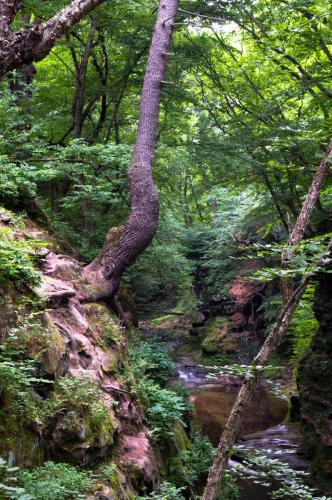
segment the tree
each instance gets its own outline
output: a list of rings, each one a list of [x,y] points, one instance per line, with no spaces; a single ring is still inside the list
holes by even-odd
[[[129,188],[131,196],[130,213],[124,225],[110,230],[108,234],[102,250],[99,256],[85,268],[85,276],[98,286],[97,298],[114,296],[119,286],[122,275],[125,269],[150,243],[156,231],[159,213],[159,203],[157,191],[152,176],[152,168],[155,150],[161,93],[166,71],[174,23],[178,8],[178,0],[160,0],[155,28],[148,59],[141,97],[140,113],[137,136],[129,170]]]
[[[87,279],[98,285],[97,297],[113,297],[118,288],[123,271],[150,243],[156,231],[159,213],[159,203],[157,191],[152,176],[152,168],[156,142],[160,102],[171,42],[174,22],[178,7],[178,1],[160,1],[154,33],[150,49],[141,97],[140,112],[137,137],[128,174],[131,199],[130,213],[124,225],[110,230],[100,255],[86,267],[84,274]],[[0,54],[3,53],[3,62],[0,72],[3,76],[7,71],[33,60],[38,60],[45,56],[58,38],[101,1],[90,2],[81,0],[73,2],[54,17],[42,25],[10,34],[0,42]],[[77,64],[82,89],[75,109],[74,130],[76,137],[80,135],[82,128],[82,99],[84,88],[84,80],[89,57],[92,49],[92,38],[96,24],[92,21],[82,62]],[[7,34],[11,32],[10,26],[17,9],[8,3],[8,14],[6,18]],[[18,50],[19,57],[15,58],[12,52]],[[23,50],[19,49],[22,42]]]
[[[239,393],[234,404],[224,430],[221,436],[214,462],[210,470],[206,487],[203,496],[203,500],[213,500],[217,498],[218,490],[222,480],[229,458],[231,449],[236,440],[244,413],[247,408],[259,379],[259,373],[256,367],[266,365],[271,357],[275,348],[279,345],[291,322],[293,315],[300,300],[311,278],[309,273],[296,290],[290,295],[270,333],[252,363],[253,370],[247,373]],[[299,243],[302,239],[308,224],[309,218],[314,208],[325,178],[327,174],[332,155],[332,142],[331,142],[313,180],[301,212],[297,219],[294,229],[289,240],[289,244]],[[332,246],[332,239],[327,247],[327,251],[331,252]]]
[[[50,52],[57,40],[67,32],[70,28],[76,24],[93,9],[103,2],[103,0],[74,0],[50,19],[42,24],[36,24],[29,28],[23,28],[15,32],[12,31],[12,24],[17,13],[21,6],[21,0],[2,0],[0,6],[0,78],[4,77],[8,72],[44,58]]]

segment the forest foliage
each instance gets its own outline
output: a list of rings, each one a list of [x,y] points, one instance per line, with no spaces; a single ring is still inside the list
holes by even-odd
[[[309,224],[304,244],[297,247],[292,269],[280,271],[280,256],[331,136],[332,86],[331,5],[327,0],[212,0],[184,0],[180,6],[166,81],[163,86],[154,175],[160,197],[160,220],[154,241],[126,272],[123,280],[134,296],[140,313],[153,312],[153,304],[166,303],[176,311],[187,313],[209,302],[228,298],[228,284],[239,274],[252,275],[248,260],[260,262],[257,277],[271,282],[272,295],[264,304],[265,318],[271,325],[281,301],[275,284],[280,275],[288,273],[296,280],[311,271],[324,254],[324,243],[331,233],[332,193],[331,176],[326,181]],[[61,38],[48,56],[33,66],[33,75],[25,68],[14,70],[0,83],[0,203],[5,207],[39,219],[41,225],[47,224],[53,233],[69,242],[75,254],[87,264],[99,253],[108,229],[122,224],[130,210],[127,174],[136,134],[140,96],[157,4],[156,0],[104,2]],[[152,436],[161,440],[171,437],[175,421],[185,422],[189,409],[182,396],[164,386],[172,374],[172,364],[163,351],[148,343],[132,351],[128,384],[137,394]],[[41,279],[36,268],[44,242],[19,239],[8,227],[0,230],[0,284],[36,287]],[[33,361],[22,363],[17,352],[0,352],[0,371],[7,383],[0,386],[10,400],[15,392],[20,414],[39,411],[31,397],[30,384],[36,382]],[[312,310],[315,282],[301,301],[288,335],[290,360],[296,367],[307,351],[318,326]],[[48,415],[66,404],[75,412],[90,412],[96,429],[106,418],[102,407],[87,408],[81,401],[83,395],[89,405],[94,386],[74,387],[75,383],[64,378],[57,382],[55,396],[49,404]],[[68,2],[60,1],[25,0],[23,13],[15,18],[14,29],[49,18]],[[190,456],[182,456],[190,482],[194,482],[203,451],[197,445]],[[171,499],[181,494],[180,480],[176,485],[161,484]],[[45,471],[37,470],[34,475],[21,475],[28,492],[30,482]],[[68,481],[88,481],[88,477],[76,477],[75,470],[68,470]],[[44,466],[57,474],[55,464]]]

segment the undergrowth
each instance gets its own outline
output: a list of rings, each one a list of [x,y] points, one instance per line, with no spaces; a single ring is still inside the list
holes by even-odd
[[[0,284],[5,284],[8,282],[14,282],[20,285],[30,285],[35,286],[40,283],[40,274],[34,267],[34,266],[38,259],[38,253],[36,250],[42,246],[42,243],[38,241],[26,239],[25,240],[17,239],[13,236],[9,228],[0,228]]]

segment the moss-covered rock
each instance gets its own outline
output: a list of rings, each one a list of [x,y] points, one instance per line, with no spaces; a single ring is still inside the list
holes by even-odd
[[[48,247],[38,250],[38,245],[29,245],[38,253],[38,259],[31,259],[31,269],[39,274],[38,284],[10,281],[0,285],[0,342],[6,342],[10,348],[9,361],[2,362],[0,401],[0,454],[17,464],[27,466],[42,462],[46,453],[49,458],[82,466],[94,466],[108,458],[116,458],[126,464],[126,472],[118,470],[107,486],[110,496],[127,500],[135,497],[131,485],[142,486],[142,482],[153,483],[158,473],[148,433],[142,423],[139,409],[132,397],[124,388],[120,371],[125,357],[125,345],[123,332],[118,319],[105,303],[92,301],[86,290],[89,286],[81,263],[71,256],[56,253],[57,246],[47,232],[29,219],[23,220],[21,225],[17,225],[13,214],[2,215],[0,209],[0,229],[4,227],[25,249],[25,242],[43,239]],[[120,294],[123,299],[122,309],[132,308],[130,320],[135,322],[135,315],[128,291],[121,289]],[[126,477],[131,470],[132,478]]]
[[[202,349],[205,354],[211,355],[221,353],[223,350],[222,345],[222,341],[225,339],[229,332],[229,323],[227,317],[221,316],[223,317],[218,317],[208,320],[205,325],[205,336],[202,343]]]
[[[89,331],[93,336],[98,345],[105,347],[112,345],[121,344],[122,336],[118,318],[108,310],[105,305],[98,303],[89,303],[83,305],[89,324]]]
[[[51,319],[48,313],[44,313],[43,318],[43,322],[45,326],[46,330],[47,339],[45,343],[46,350],[43,352],[42,363],[44,368],[47,373],[52,374],[62,374],[63,370],[61,368],[61,361],[66,352],[66,340],[57,327]]]
[[[310,352],[301,362],[298,372],[298,385],[300,394],[302,433],[303,431],[302,447],[305,453],[313,459],[314,471],[320,479],[326,481],[330,492],[332,492],[332,274],[325,274],[320,278],[315,297],[314,311],[320,326],[318,331],[313,340]]]

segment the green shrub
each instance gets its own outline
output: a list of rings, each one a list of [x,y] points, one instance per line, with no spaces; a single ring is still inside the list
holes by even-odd
[[[313,312],[314,286],[310,286],[306,291],[297,308],[293,317],[293,319],[287,335],[290,338],[292,347],[292,362],[296,367],[300,361],[309,350],[313,337],[318,330],[319,324]]]
[[[110,343],[114,343],[116,344],[121,340],[121,336],[119,324],[115,322],[113,318],[110,317],[105,325],[103,329],[103,333],[101,341],[101,347],[108,347]]]
[[[145,414],[151,434],[155,439],[164,439],[173,435],[172,428],[175,422],[179,422],[184,425],[182,418],[188,406],[183,397],[179,396],[173,391],[162,388],[157,384],[150,380],[146,380],[142,379],[135,387],[138,398],[145,408]]]
[[[177,420],[183,424],[183,415],[191,408],[185,399],[185,395],[181,394],[163,387],[169,381],[173,374],[173,363],[166,349],[155,341],[145,341],[134,347],[129,354],[129,363],[125,375],[128,384],[132,391],[136,393],[139,402],[145,414],[146,420],[152,436],[157,439],[166,439],[172,436],[172,427]]]
[[[220,490],[218,493],[218,500],[238,500],[240,496],[240,489],[238,485],[236,484],[236,480],[234,476],[230,473],[226,472],[223,478]]]
[[[113,490],[118,491],[121,486],[119,473],[117,465],[114,463],[110,463],[108,464],[104,464],[100,466],[97,470],[97,474],[103,482],[107,482],[112,488]]]
[[[8,337],[6,341],[6,345],[9,350],[20,352],[25,355],[31,356],[37,362],[41,360],[42,356],[50,347],[50,338],[48,330],[42,320],[43,310],[42,311],[32,312],[17,324],[17,326],[10,329]],[[37,302],[38,306],[43,308],[43,302]]]
[[[83,494],[87,493],[92,490],[94,482],[93,474],[88,471],[84,471],[65,463],[61,463],[46,462],[42,466],[38,467],[31,471],[23,470],[19,471],[18,475],[18,479],[27,494],[31,495],[31,499],[36,500],[60,500],[84,498]]]
[[[139,497],[138,500],[143,500],[147,499],[152,500],[181,500],[185,498],[181,493],[185,488],[178,488],[172,484],[166,481],[162,482],[156,490],[149,495],[144,497]]]
[[[165,347],[156,341],[150,340],[142,343],[130,352],[130,361],[131,367],[134,377],[138,379],[145,376],[152,379],[160,385],[165,385],[174,374],[173,362]]]
[[[18,468],[9,466],[4,459],[0,456],[0,498],[12,499],[29,500],[32,498],[25,494],[25,490],[17,485],[17,476]]]
[[[188,450],[181,450],[179,456],[182,467],[179,469],[185,471],[181,475],[182,485],[184,480],[192,484],[196,482],[202,475],[207,474],[213,462],[215,451],[211,443],[207,437],[199,434],[194,437],[191,442],[191,448]]]
[[[38,285],[40,281],[40,275],[34,268],[34,264],[36,261],[36,248],[41,246],[40,242],[25,240],[17,240],[12,237],[9,228],[0,228],[0,284],[4,284],[8,282],[14,282],[19,284],[32,285]]]
[[[33,385],[43,383],[49,383],[49,381],[40,378],[36,376],[36,364],[30,359],[22,360],[16,357],[14,353],[9,353],[3,350],[0,353],[0,393],[5,401],[6,414],[10,413],[9,412],[18,416],[24,416],[31,421],[37,414],[39,404],[33,391]],[[2,409],[0,413],[4,411]]]
[[[76,377],[65,376],[56,380],[53,394],[44,404],[41,417],[46,421],[60,411],[65,414],[65,419],[68,426],[74,426],[78,416],[85,416],[92,434],[97,434],[104,428],[112,429],[112,420],[108,409],[104,404],[99,387],[88,376],[76,378]],[[64,409],[68,410],[64,413]]]

